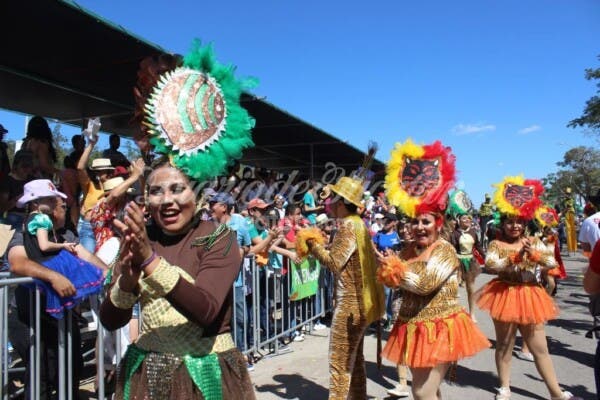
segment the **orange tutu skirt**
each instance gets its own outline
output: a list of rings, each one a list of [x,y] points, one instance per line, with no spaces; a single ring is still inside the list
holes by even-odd
[[[476,294],[478,298],[477,303],[478,307],[489,312],[492,318],[504,322],[512,322],[520,324],[538,324],[556,318],[558,314],[558,309],[553,300],[541,286],[524,284],[512,285],[495,278],[479,290]]]
[[[439,364],[453,362],[463,358],[471,356],[482,350],[491,346],[490,342],[473,321],[467,313],[463,310],[444,318],[420,322],[413,322],[403,323],[399,321],[395,324],[382,354],[385,358],[397,364],[403,364],[413,368],[424,368],[433,367]]]

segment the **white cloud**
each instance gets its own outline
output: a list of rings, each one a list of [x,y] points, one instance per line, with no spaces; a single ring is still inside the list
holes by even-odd
[[[490,131],[495,131],[497,126],[490,124],[477,123],[479,124],[459,124],[453,127],[451,131],[457,135],[466,135],[483,132]]]
[[[528,127],[522,129],[518,131],[518,133],[524,135],[537,131],[541,130],[541,126],[535,124]]]

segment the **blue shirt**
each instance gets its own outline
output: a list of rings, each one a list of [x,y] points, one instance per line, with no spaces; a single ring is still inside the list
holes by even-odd
[[[226,224],[229,228],[235,232],[238,244],[240,247],[245,246],[251,246],[251,241],[249,233],[247,229],[247,225],[245,219],[241,215],[237,214],[232,214],[230,220]],[[239,273],[234,285],[236,287],[243,287],[243,268]],[[243,259],[242,264],[243,266]]]
[[[399,250],[400,244],[400,239],[398,233],[394,231],[387,233],[380,231],[373,237],[373,241],[377,247],[378,251],[384,251],[388,249]]]
[[[315,208],[316,206],[315,200],[313,196],[310,191],[307,191],[304,196],[303,199],[303,204],[309,208]],[[311,224],[312,225],[316,225],[316,213],[312,212],[310,213],[306,213],[307,218]]]

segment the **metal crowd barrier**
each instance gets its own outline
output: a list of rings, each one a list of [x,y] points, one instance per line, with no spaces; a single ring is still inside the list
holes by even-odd
[[[234,341],[244,354],[277,355],[288,350],[286,341],[293,339],[294,335],[302,331],[312,332],[314,323],[332,309],[332,290],[333,280],[329,271],[322,269],[321,273],[325,274],[330,290],[321,286],[315,295],[298,301],[290,300],[289,295],[291,288],[291,269],[284,275],[281,269],[268,266],[258,266],[253,256],[249,256],[244,259],[242,278],[242,286],[245,290],[234,287],[232,330]],[[320,299],[320,310],[316,309],[318,295]],[[289,265],[287,261],[284,257],[284,265]],[[239,335],[243,336],[241,341]]]
[[[233,293],[232,332],[234,342],[239,344],[240,350],[248,356],[258,355],[268,357],[288,352],[287,342],[292,340],[294,333],[303,329],[310,333],[316,320],[324,316],[332,308],[331,293],[321,286],[316,295],[296,301],[290,300],[289,295],[291,287],[291,270],[286,274],[275,268],[258,266],[254,257],[246,257],[243,266],[241,291],[234,283]],[[1,359],[0,384],[2,400],[7,400],[22,394],[24,390],[28,390],[28,398],[36,400],[40,399],[40,383],[41,353],[40,340],[42,307],[40,290],[30,290],[29,327],[28,331],[29,345],[28,349],[30,362],[24,367],[16,367],[9,362],[10,354],[7,349],[9,339],[8,332],[9,310],[15,311],[10,307],[9,288],[22,284],[30,284],[35,281],[31,278],[17,278],[6,272],[0,272],[0,347]],[[58,383],[57,392],[59,400],[71,400],[73,392],[72,337],[72,311],[67,311],[64,318],[58,321]],[[90,300],[90,307],[95,325],[95,336],[96,346],[82,355],[86,366],[95,365],[98,378],[97,391],[97,398],[104,399],[106,392],[104,385],[104,357],[95,355],[105,353],[104,341],[97,338],[103,338],[107,331],[102,327],[97,313],[100,300],[95,295]],[[24,374],[29,370],[29,379],[24,388],[10,390],[10,383],[20,374]],[[116,333],[115,349],[117,366],[121,357],[121,347],[120,334]],[[321,298],[321,310],[316,310],[316,296]],[[321,273],[330,274],[324,268]],[[333,282],[330,278],[330,289]],[[9,318],[17,318],[14,314]]]

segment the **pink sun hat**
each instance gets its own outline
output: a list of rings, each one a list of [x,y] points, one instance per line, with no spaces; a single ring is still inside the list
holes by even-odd
[[[17,203],[17,207],[22,208],[27,203],[34,200],[45,197],[54,197],[59,196],[66,200],[67,196],[65,194],[57,190],[56,186],[48,179],[37,179],[29,182],[24,185],[24,193],[22,197],[18,199]]]

